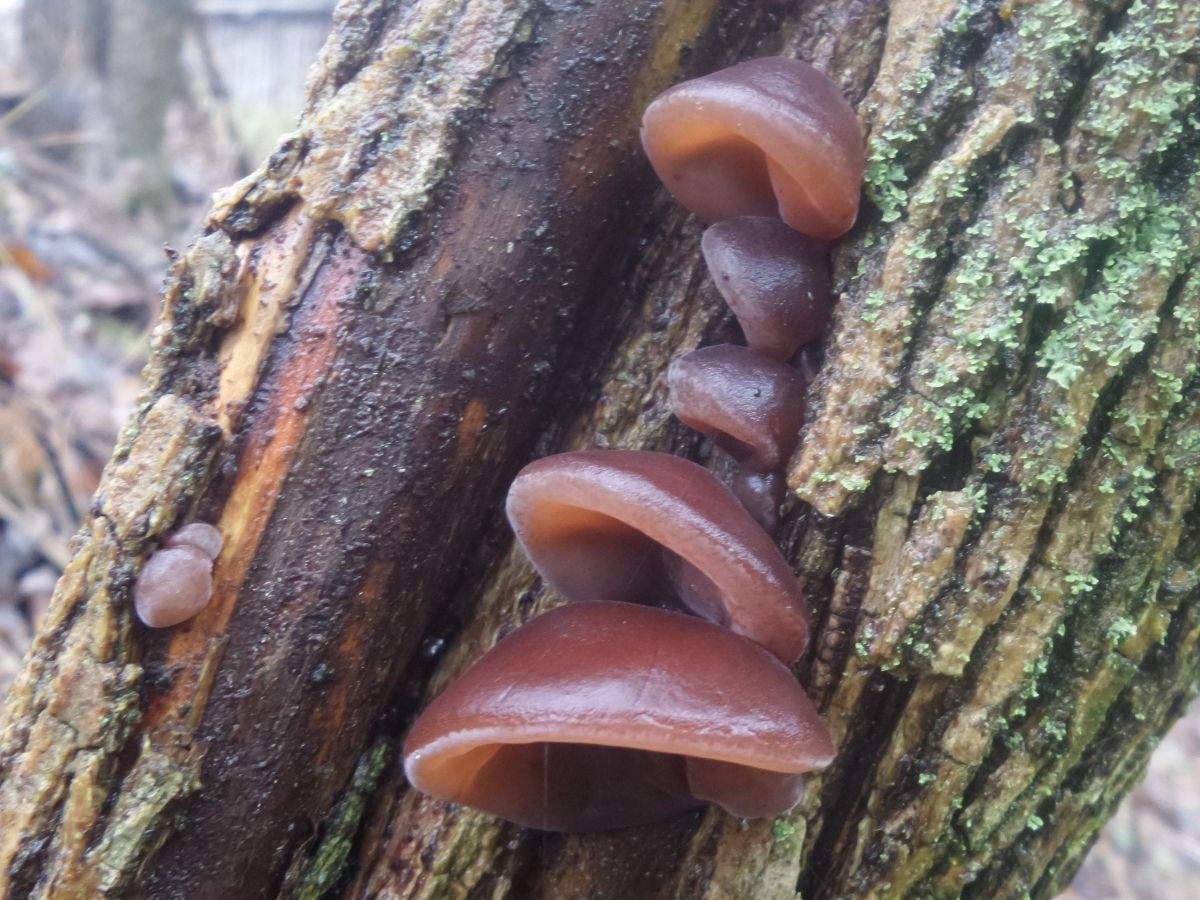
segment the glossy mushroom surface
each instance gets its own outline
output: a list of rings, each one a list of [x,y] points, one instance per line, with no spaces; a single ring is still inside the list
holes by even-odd
[[[659,177],[676,198],[704,221],[713,222],[737,216],[779,216],[791,227],[812,238],[833,239],[848,231],[856,218],[864,166],[863,138],[855,113],[834,82],[807,63],[779,56],[747,61],[709,75],[676,85],[656,98],[645,111],[642,126],[642,144]]]
[[[780,511],[786,495],[786,476],[782,469],[766,472],[742,469],[733,476],[730,486],[731,491],[747,510],[749,514],[769,532],[773,533],[779,524]]]
[[[623,603],[579,603],[555,609],[513,632],[442,693],[419,717],[405,742],[405,772],[415,788],[441,799],[478,808],[527,827],[576,832],[623,827],[660,819],[710,800],[738,815],[774,815],[789,809],[801,795],[801,774],[828,764],[833,754],[832,743],[812,704],[787,668],[755,643],[692,616]]]
[[[777,219],[742,217],[718,222],[705,230],[701,244],[705,260],[717,288],[734,313],[751,348],[780,360],[787,360],[803,345],[819,340],[825,332],[833,305],[833,295],[824,246],[807,239]]]
[[[744,347],[729,345],[717,345],[696,350],[674,360],[668,369],[668,386],[673,412],[688,426],[705,434],[743,466],[757,472],[768,472],[783,466],[796,446],[803,423],[805,380],[798,370]]]
[[[215,561],[219,555],[223,545],[223,539],[218,529],[211,524],[200,522],[194,522],[181,527],[170,535],[163,546],[170,548],[190,547],[199,551],[211,561]]]
[[[530,463],[515,479],[507,496],[507,514],[522,547],[545,580],[571,600],[613,600],[660,604],[673,592],[698,613],[756,641],[788,664],[802,655],[809,633],[804,597],[793,573],[768,534],[714,475],[692,462],[668,454],[625,450],[589,450],[555,455]],[[682,568],[699,587],[697,592],[675,591],[671,575]]]
[[[213,586],[212,573],[214,562],[221,550],[222,538],[216,528],[205,523],[192,523],[178,530],[169,537],[162,548],[150,556],[138,576],[133,591],[134,607],[138,618],[149,627],[161,628],[175,626],[193,617],[205,607],[211,598]]]

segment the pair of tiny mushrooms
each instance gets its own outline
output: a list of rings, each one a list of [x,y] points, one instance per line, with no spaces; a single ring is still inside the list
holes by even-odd
[[[862,135],[854,111],[830,79],[804,62],[776,57],[748,61],[666,90],[645,110],[641,140],[653,167],[673,195],[706,223],[701,250],[718,289],[733,310],[749,346],[717,345],[694,351],[672,362],[667,382],[674,413],[731,455],[739,466],[730,488],[698,464],[661,452],[590,449],[542,458],[523,468],[509,489],[506,511],[519,543],[545,581],[570,601],[513,631],[435,699],[413,724],[404,747],[404,768],[411,785],[431,796],[480,809],[526,827],[569,832],[604,830],[655,821],[710,801],[743,818],[778,815],[800,801],[805,773],[829,764],[835,750],[817,711],[789,669],[807,648],[810,630],[802,588],[770,535],[784,491],[783,470],[800,437],[807,377],[789,363],[826,332],[833,300],[824,242],[842,236],[856,221],[864,163]],[[141,621],[158,628],[183,622],[207,603],[220,537],[210,525],[181,528],[147,563],[134,591]]]

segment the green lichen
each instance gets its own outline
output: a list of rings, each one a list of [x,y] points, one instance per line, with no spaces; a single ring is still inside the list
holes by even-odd
[[[1016,21],[1016,33],[1018,40],[1013,63],[998,59],[995,65],[985,70],[985,78],[998,92],[1007,88],[1006,79],[1011,77],[1013,66],[1034,64],[1039,69],[1058,77],[1043,77],[1032,83],[1037,89],[1025,99],[1032,105],[1024,111],[1029,122],[1038,119],[1050,122],[1068,95],[1073,79],[1066,76],[1089,47],[1091,36],[1087,18],[1080,15],[1078,9],[1066,0],[1051,0],[1046,2],[1022,6]]]
[[[1066,725],[1056,719],[1048,719],[1042,723],[1041,728],[1044,735],[1049,739],[1056,742],[1066,741],[1067,733]]]
[[[772,830],[772,835],[775,842],[780,842],[792,840],[796,837],[796,829],[794,825],[786,819],[780,818],[776,818],[773,823]]]
[[[1118,645],[1126,638],[1136,633],[1136,625],[1131,619],[1121,616],[1114,620],[1107,630],[1106,636],[1107,642],[1114,646]]]
[[[366,806],[392,755],[391,744],[381,740],[362,756],[347,788],[323,824],[321,837],[315,853],[304,866],[302,875],[284,894],[288,900],[322,900],[337,883],[344,873],[360,829]]]

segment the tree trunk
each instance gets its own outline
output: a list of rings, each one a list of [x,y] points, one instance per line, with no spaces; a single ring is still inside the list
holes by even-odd
[[[0,881],[8,896],[687,898],[1050,896],[1070,878],[1088,844],[1195,687],[1200,580],[1195,468],[1200,461],[1200,317],[1195,4],[954,0],[815,0],[811,3],[551,0],[343,0],[299,129],[258,173],[217,198],[206,234],[172,267],[144,405],[120,442],[38,641],[6,703],[0,768]],[[662,194],[638,152],[636,121],[646,101],[674,78],[778,50],[812,60],[842,84],[869,130],[868,199],[859,225],[834,254],[841,299],[801,450],[793,461],[785,548],[803,576],[821,629],[804,673],[839,743],[838,757],[788,817],[745,823],[710,809],[649,827],[583,837],[531,833],[406,792],[395,759],[412,712],[500,635],[555,602],[513,547],[499,508],[509,478],[526,459],[562,448],[601,445],[709,452],[667,415],[661,377],[669,358],[733,330],[698,261],[699,227]],[[174,525],[190,516],[219,523],[226,539],[211,607],[187,626],[153,633],[131,622],[129,588],[140,561]]]

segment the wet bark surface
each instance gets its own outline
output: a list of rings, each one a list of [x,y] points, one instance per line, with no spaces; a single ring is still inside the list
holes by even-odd
[[[206,234],[172,267],[143,406],[119,444],[40,638],[5,706],[0,789],[0,883],[8,896],[301,897],[814,897],[1049,896],[1070,878],[1084,850],[1195,687],[1198,644],[1195,469],[1200,449],[1196,88],[1198,11],[1186,4],[930,2],[690,3],[360,2],[342,3],[299,129],[256,174],[217,197]],[[534,834],[406,792],[396,761],[405,726],[421,702],[511,628],[557,602],[513,547],[499,508],[508,479],[528,458],[578,446],[650,447],[723,462],[668,416],[663,378],[670,357],[736,333],[698,258],[699,227],[661,193],[637,150],[636,124],[644,103],[671,81],[759,53],[780,51],[813,61],[844,86],[869,132],[867,198],[860,222],[834,253],[841,300],[791,478],[785,548],[806,584],[820,633],[802,672],[834,731],[840,756],[787,818],[746,823],[709,810],[633,831],[583,837]],[[213,605],[185,627],[153,634],[131,620],[129,590],[138,566],[176,524],[194,517],[219,524],[225,536]]]

